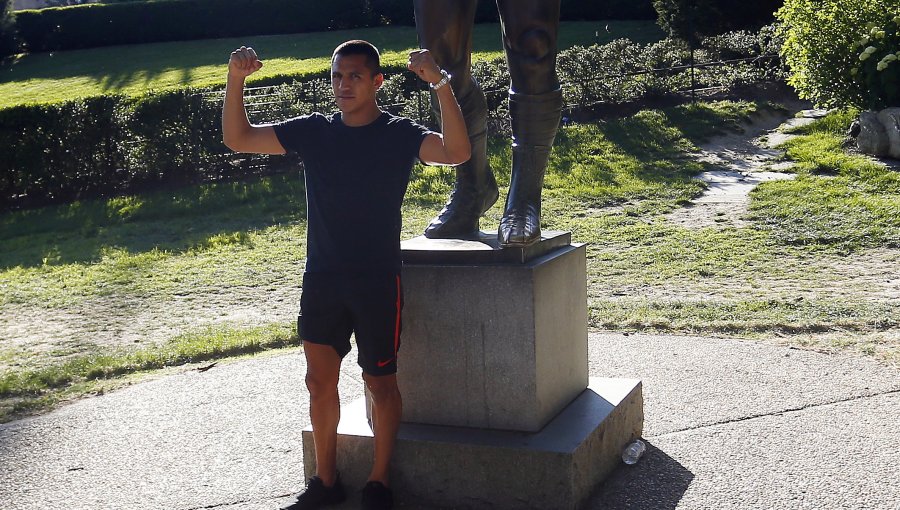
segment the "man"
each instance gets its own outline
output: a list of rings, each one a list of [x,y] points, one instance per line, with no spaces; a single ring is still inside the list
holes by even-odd
[[[439,68],[427,50],[410,52],[408,67],[429,84],[438,96],[444,134],[435,133],[408,120],[380,111],[375,96],[383,81],[377,48],[364,41],[348,41],[333,52],[331,72],[333,90],[339,112],[327,116],[317,113],[272,125],[250,125],[243,104],[244,80],[263,66],[252,48],[242,47],[231,54],[222,120],[224,143],[237,152],[276,154],[295,151],[304,162],[308,211],[307,258],[298,328],[307,362],[306,384],[310,395],[310,410],[316,454],[316,475],[308,481],[306,489],[288,509],[312,509],[343,501],[346,497],[336,467],[336,440],[340,409],[337,388],[341,360],[350,350],[350,334],[355,333],[363,377],[373,399],[374,463],[362,495],[363,509],[390,509],[393,503],[389,483],[389,464],[400,421],[402,404],[396,377],[402,303],[400,247],[401,205],[416,157],[427,164],[457,165],[470,158],[470,146],[461,112],[449,84],[450,76]]]
[[[541,193],[544,175],[561,116],[562,95],[555,68],[560,9],[560,0],[497,0],[504,44],[510,75],[509,108],[513,139],[510,187],[498,232],[498,242],[505,247],[527,246],[540,240]],[[452,74],[452,85],[463,111],[472,148],[472,158],[456,168],[456,183],[447,205],[425,230],[425,236],[431,238],[476,238],[479,234],[479,217],[498,200],[498,188],[486,157],[486,125],[487,109],[484,94],[470,72],[472,42],[471,38],[477,0],[414,0],[416,26],[420,45],[433,50],[436,61]]]

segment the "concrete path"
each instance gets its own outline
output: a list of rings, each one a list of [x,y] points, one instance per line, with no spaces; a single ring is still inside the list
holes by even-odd
[[[865,358],[824,354],[738,340],[592,333],[588,344],[591,376],[642,378],[644,384],[646,456],[635,466],[621,466],[593,497],[588,508],[666,509],[671,508],[737,509],[816,508],[900,509],[900,371]],[[103,396],[82,400],[43,416],[0,425],[0,509],[275,509],[302,487],[300,430],[309,422],[303,380],[305,369],[302,353],[295,351],[218,365],[207,372],[190,371],[146,382]],[[349,401],[361,395],[362,385],[356,365],[347,360],[342,380],[342,397]],[[346,509],[357,508],[358,494],[352,494]],[[407,501],[399,508],[423,508]]]

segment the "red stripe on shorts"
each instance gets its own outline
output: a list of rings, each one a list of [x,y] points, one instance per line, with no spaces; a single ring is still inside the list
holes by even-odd
[[[397,290],[396,311],[395,334],[394,343],[395,357],[397,353],[399,348],[399,341],[401,322],[401,285],[400,276],[396,275]]]

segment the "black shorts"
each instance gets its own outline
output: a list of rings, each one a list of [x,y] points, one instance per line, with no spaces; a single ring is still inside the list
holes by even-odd
[[[359,353],[358,363],[366,374],[377,376],[395,374],[397,369],[397,354],[400,346],[401,312],[403,304],[402,289],[399,274],[389,273],[353,275],[328,273],[305,273],[303,279],[298,330],[301,341],[332,346],[342,359],[351,351],[350,336],[354,333]]]

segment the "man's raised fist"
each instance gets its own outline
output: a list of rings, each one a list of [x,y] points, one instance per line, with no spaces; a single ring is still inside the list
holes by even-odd
[[[232,52],[229,60],[228,69],[229,75],[240,77],[247,77],[260,69],[263,64],[259,59],[254,49],[250,47],[243,46]]]

